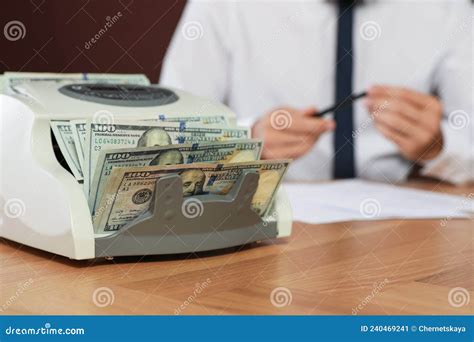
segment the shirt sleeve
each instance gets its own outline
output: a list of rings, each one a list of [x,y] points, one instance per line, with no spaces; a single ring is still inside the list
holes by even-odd
[[[221,1],[195,1],[188,2],[173,37],[165,58],[160,79],[160,84],[177,88],[225,103],[228,93],[230,56],[229,51],[230,39],[228,27],[228,3]]]
[[[469,4],[460,7],[461,11],[456,13],[456,22],[441,43],[445,47],[442,51],[434,77],[435,86],[444,108],[441,129],[443,136],[443,148],[441,153],[434,159],[427,162],[421,170],[422,174],[457,184],[463,183],[474,180],[474,135],[473,86],[471,17],[472,9]]]

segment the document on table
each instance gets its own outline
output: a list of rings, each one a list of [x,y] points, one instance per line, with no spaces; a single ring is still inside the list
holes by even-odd
[[[284,187],[289,197],[293,211],[293,220],[311,223],[326,223],[359,220],[408,219],[443,218],[465,218],[474,217],[474,194],[468,194],[467,197],[443,194],[429,191],[406,188],[397,186],[360,180],[344,180],[327,183],[285,183]]]

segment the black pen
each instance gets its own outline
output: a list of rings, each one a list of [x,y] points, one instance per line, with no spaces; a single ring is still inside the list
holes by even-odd
[[[330,107],[323,110],[319,112],[316,112],[312,115],[315,117],[321,117],[332,112],[333,112],[338,109],[345,107],[350,104],[354,101],[363,97],[367,96],[367,92],[365,90],[364,92],[357,94],[353,94],[341,101]]]

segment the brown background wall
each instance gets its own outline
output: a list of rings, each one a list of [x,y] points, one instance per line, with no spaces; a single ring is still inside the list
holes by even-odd
[[[0,73],[7,71],[21,71],[127,73],[145,73],[153,83],[157,82],[165,52],[185,4],[185,0],[11,0],[3,1],[0,13]],[[13,41],[7,40],[3,31],[6,24],[14,19],[23,23],[26,33],[23,39]],[[107,17],[112,17],[121,11],[122,16],[87,50],[84,45],[107,23]]]

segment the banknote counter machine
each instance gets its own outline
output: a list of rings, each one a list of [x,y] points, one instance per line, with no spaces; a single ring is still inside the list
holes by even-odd
[[[227,195],[199,195],[190,210],[198,210],[198,215],[184,215],[183,208],[186,203],[182,193],[182,184],[179,175],[171,174],[160,178],[156,183],[156,194],[160,194],[160,201],[154,201],[148,211],[120,230],[106,234],[94,234],[90,211],[81,185],[59,160],[62,160],[50,127],[50,120],[90,119],[99,111],[112,112],[115,119],[132,120],[154,118],[159,114],[175,117],[197,115],[224,116],[231,122],[235,122],[235,115],[224,105],[177,90],[154,86],[83,84],[79,83],[66,85],[37,82],[24,87],[28,94],[0,95],[1,166],[0,203],[2,210],[0,237],[74,259],[110,258],[116,256],[173,254],[212,250],[236,246],[272,238],[289,236],[291,232],[291,209],[287,198],[280,187],[269,214],[262,218],[251,209],[250,204],[258,183],[259,173],[244,173]]]

